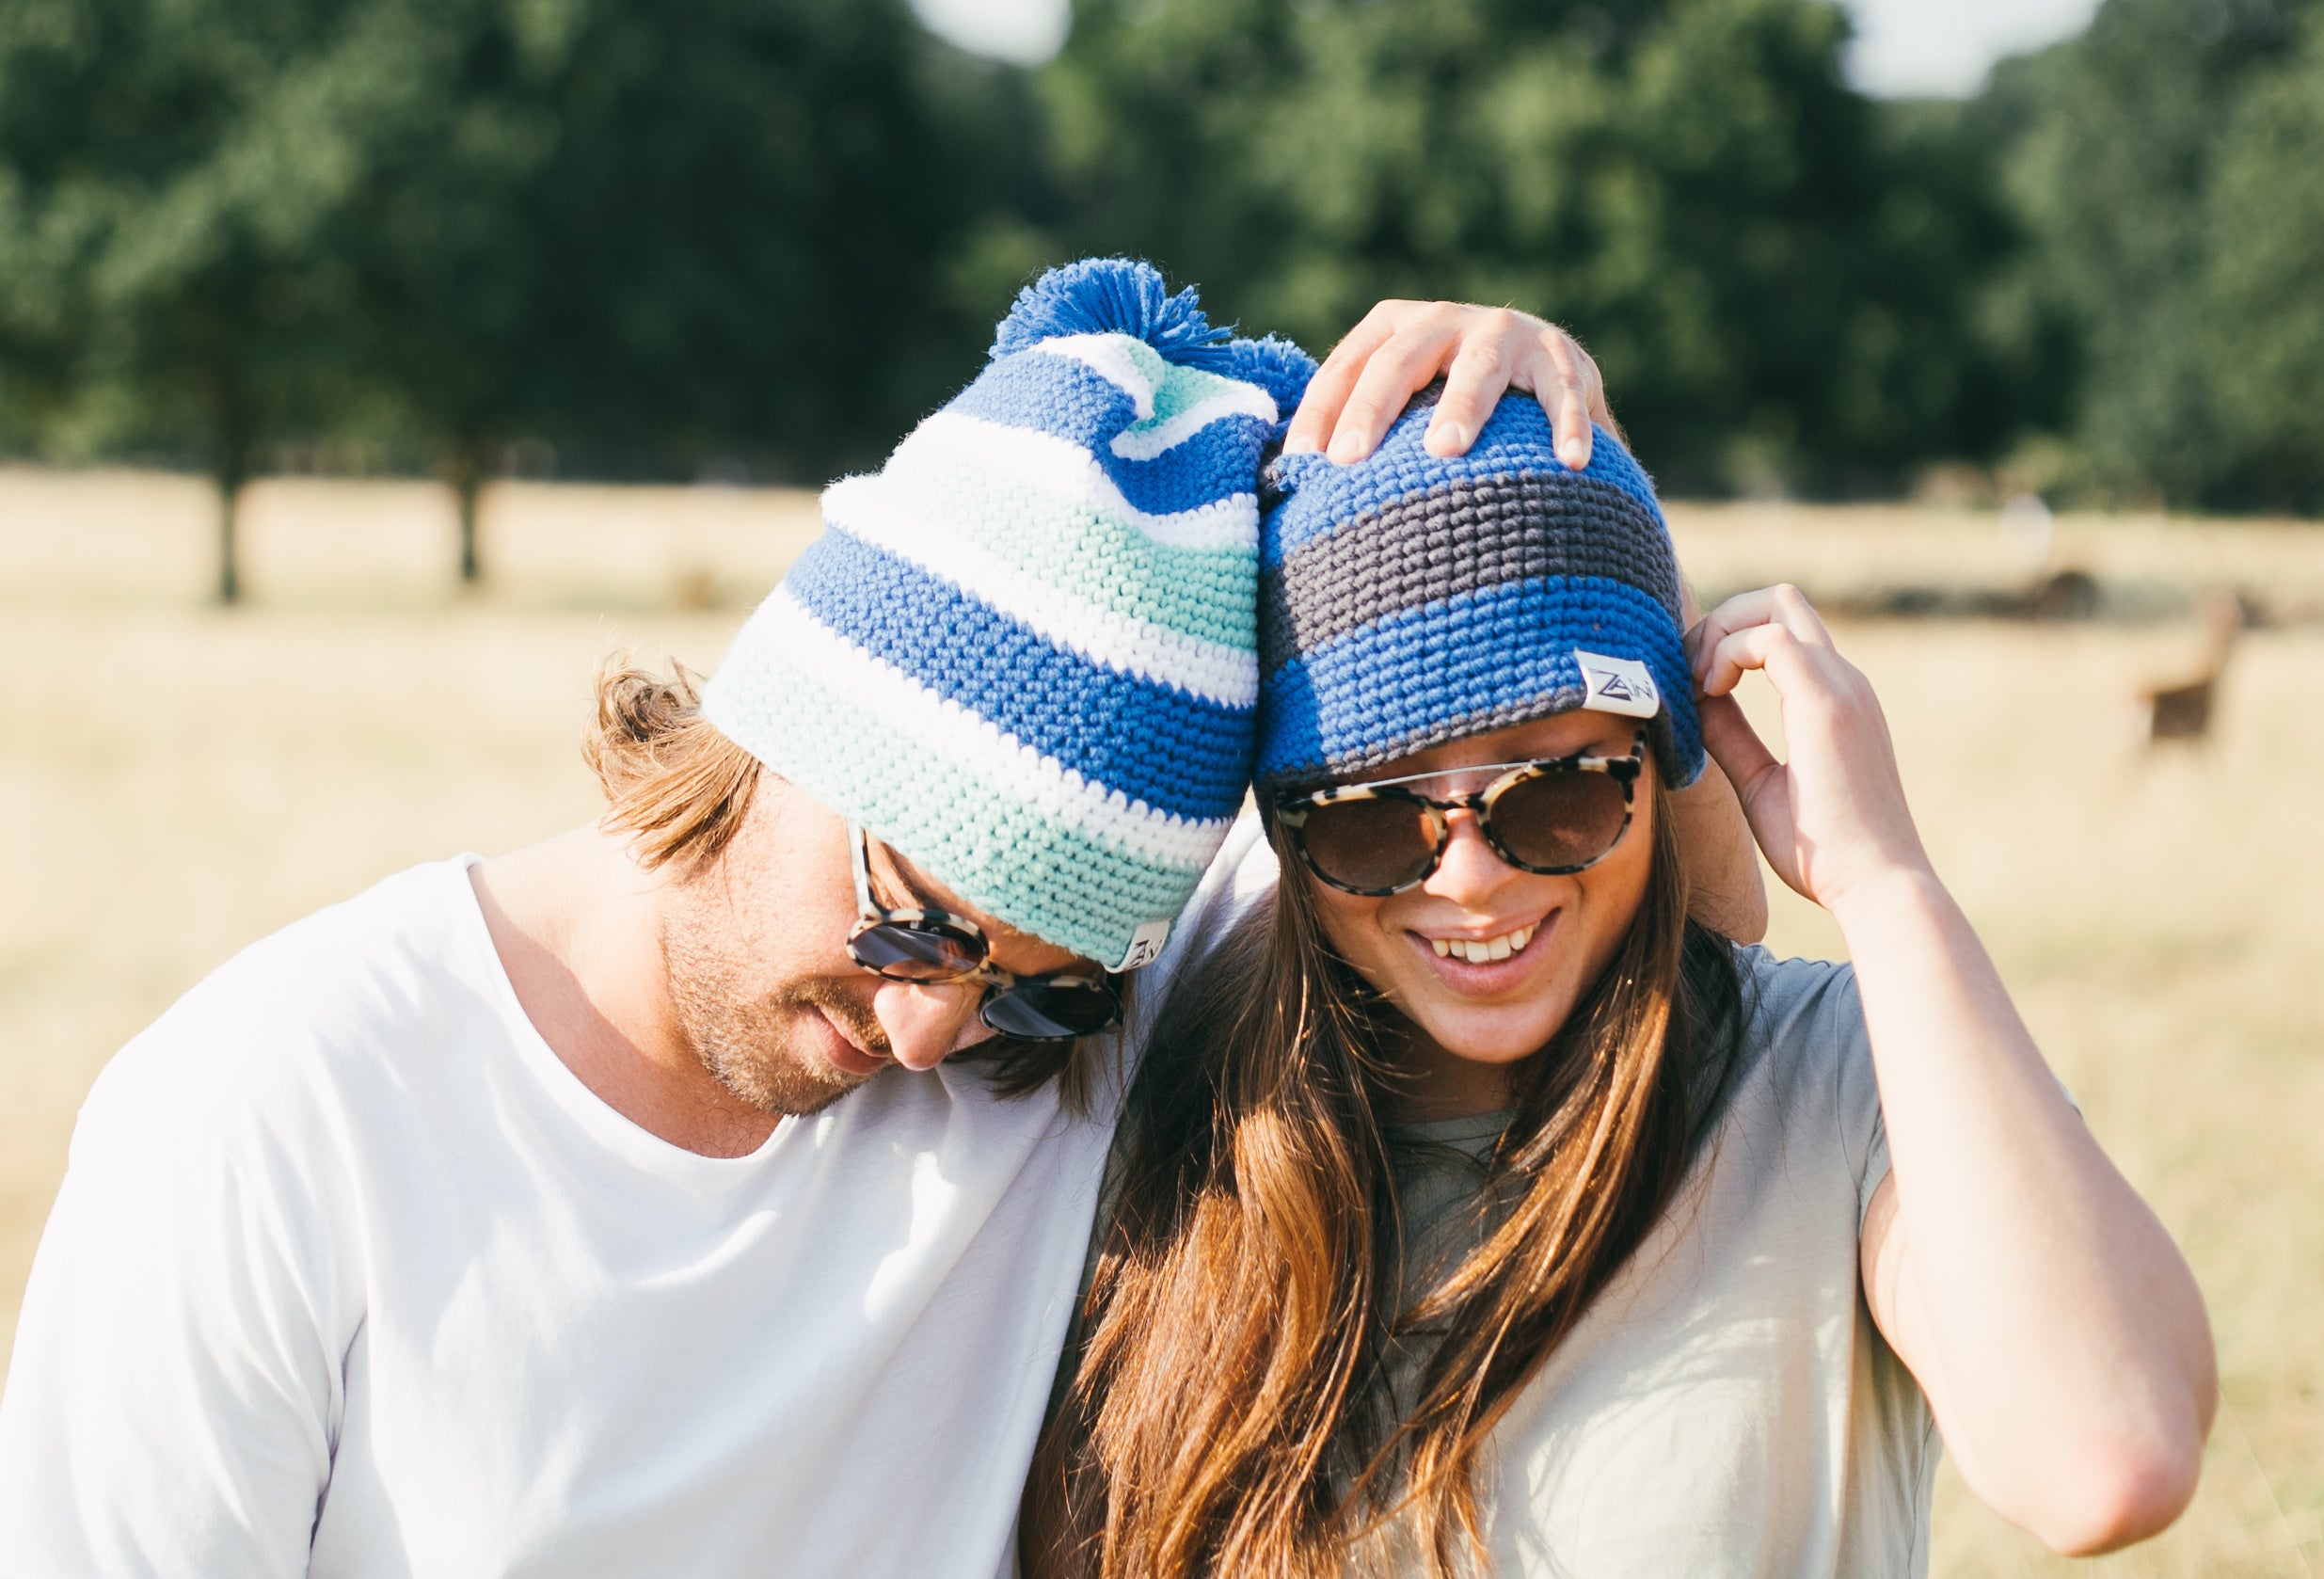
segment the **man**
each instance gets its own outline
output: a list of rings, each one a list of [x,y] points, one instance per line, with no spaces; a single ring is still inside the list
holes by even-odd
[[[905,441],[884,471],[827,493],[828,533],[751,620],[708,689],[620,669],[602,677],[593,756],[610,796],[606,820],[514,855],[419,868],[247,949],[123,1050],[92,1091],[31,1280],[0,1423],[0,1575],[991,1574],[1007,1567],[1016,1499],[1068,1316],[1107,1139],[1122,983],[1180,960],[1200,924],[1170,936],[1240,805],[1250,742],[1257,466],[1308,371],[1291,347],[1223,340],[1143,266],[1100,262],[1056,272],[1025,293],[978,381]],[[1569,345],[1541,325],[1418,309],[1340,362],[1303,442],[1338,441],[1469,351],[1465,390]],[[1228,851],[1197,907],[1225,908],[1267,878]],[[1546,399],[1581,410],[1593,387],[1576,377]]]

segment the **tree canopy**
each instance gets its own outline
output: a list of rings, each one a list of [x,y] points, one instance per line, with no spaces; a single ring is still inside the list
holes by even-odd
[[[47,454],[154,454],[196,460],[217,478],[228,504],[270,447],[353,435],[380,439],[470,485],[493,446],[521,435],[566,447],[596,470],[663,471],[719,456],[801,477],[861,453],[925,406],[979,343],[947,276],[968,225],[997,201],[1011,161],[991,146],[1007,125],[1012,86],[917,33],[898,0],[25,0],[0,12],[0,348],[9,374],[0,402]]]
[[[1845,83],[1845,14],[1811,0],[1082,0],[1064,53],[1033,72],[967,59],[924,35],[895,0],[19,0],[0,11],[0,452],[155,457],[206,468],[226,490],[293,446],[438,471],[469,497],[512,439],[549,443],[568,473],[689,476],[712,466],[807,481],[868,460],[970,373],[991,322],[1032,267],[1082,252],[1137,252],[1202,285],[1214,314],[1325,346],[1380,295],[1448,295],[1521,305],[1571,326],[1600,358],[1638,448],[1675,490],[1891,491],[1935,460],[1998,461],[2039,441],[2061,493],[2324,511],[2324,0],[2106,0],[2087,36],[2005,66],[1971,103],[1878,103]]]
[[[2017,268],[2066,328],[2073,366],[2061,422],[2083,486],[2105,496],[2232,507],[2324,508],[2315,425],[2302,410],[2324,385],[2324,350],[2315,281],[2324,263],[2324,80],[2317,33],[2324,8],[2268,0],[2107,0],[2084,37],[2001,68],[1980,110],[2000,159],[2007,198],[2030,239]]]
[[[1453,296],[1529,306],[1567,323],[1598,355],[1644,453],[1679,486],[1834,488],[1889,483],[1914,459],[1992,448],[1989,357],[1961,327],[1979,274],[2007,243],[2007,228],[1988,195],[1956,174],[1935,125],[1895,122],[1840,79],[1844,15],[1812,0],[1633,0],[1613,5],[1477,0],[1234,6],[1208,0],[1082,0],[1069,44],[1043,79],[1076,243],[1135,246],[1199,279],[1220,305],[1325,344],[1381,295]]]

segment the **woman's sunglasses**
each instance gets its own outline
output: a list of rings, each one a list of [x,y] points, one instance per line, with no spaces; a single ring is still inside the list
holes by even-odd
[[[1352,894],[1388,896],[1420,885],[1437,869],[1453,835],[1449,813],[1471,810],[1491,847],[1511,867],[1540,875],[1566,875],[1588,869],[1616,848],[1631,821],[1635,786],[1646,767],[1647,740],[1641,731],[1625,758],[1583,756],[1421,774],[1277,797],[1274,815],[1288,830],[1301,860],[1322,882]],[[1497,774],[1483,790],[1438,799],[1409,787],[1433,779],[1481,773]]]
[[[1110,979],[1064,972],[1023,977],[990,964],[988,940],[974,921],[933,908],[888,909],[875,900],[870,886],[868,833],[851,821],[852,862],[860,917],[846,944],[858,965],[886,980],[931,985],[974,981],[986,987],[978,1010],[980,1022],[1000,1034],[1033,1040],[1061,1040],[1098,1034],[1119,1022],[1121,999]]]

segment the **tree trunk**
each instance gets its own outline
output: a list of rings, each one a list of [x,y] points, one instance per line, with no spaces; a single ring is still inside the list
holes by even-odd
[[[217,586],[218,602],[229,607],[238,604],[241,595],[241,580],[239,575],[236,528],[238,509],[244,480],[233,472],[222,471],[215,480],[219,494],[219,577]]]
[[[228,365],[213,368],[207,380],[211,401],[213,477],[219,493],[219,557],[218,601],[229,608],[237,604],[243,592],[238,562],[237,516],[256,443],[256,426],[251,403],[236,368]]]
[[[478,557],[476,518],[479,485],[471,474],[458,489],[460,531],[460,577],[464,584],[472,586],[481,581],[481,569]]]
[[[470,588],[481,582],[481,563],[478,547],[478,504],[485,475],[482,442],[472,439],[454,440],[443,463],[442,473],[446,484],[455,494],[459,529],[459,574],[462,584]]]

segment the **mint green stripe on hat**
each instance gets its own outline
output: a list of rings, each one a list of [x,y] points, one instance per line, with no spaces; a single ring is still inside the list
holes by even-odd
[[[963,539],[1034,578],[1049,581],[1076,596],[1199,640],[1254,648],[1258,510],[1255,495],[1248,502],[1249,542],[1196,549],[1157,541],[1090,493],[1015,467],[984,450],[915,437],[906,441],[876,482],[897,509],[947,527]],[[1045,523],[1043,530],[1027,530],[1028,518]]]
[[[1080,828],[1022,794],[995,786],[972,765],[901,738],[871,710],[844,697],[801,668],[782,675],[788,706],[771,733],[722,716],[718,725],[774,771],[833,809],[858,821],[943,880],[960,898],[1013,927],[1109,966],[1124,957],[1140,925],[1171,920],[1200,880],[1205,861],[1162,861]]]

